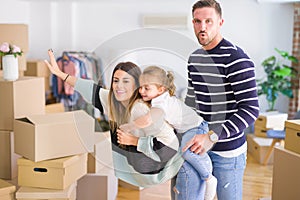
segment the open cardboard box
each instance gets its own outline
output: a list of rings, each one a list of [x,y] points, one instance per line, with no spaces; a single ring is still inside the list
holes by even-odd
[[[2,78],[0,78],[0,123],[0,130],[13,130],[14,120],[15,118],[19,118],[24,117],[27,115],[31,115],[44,114],[45,112],[45,95],[44,82],[43,78],[39,77],[21,77],[15,81],[6,81]]]
[[[23,118],[15,119],[15,153],[23,156],[35,162],[84,153],[93,152],[94,142],[94,119],[81,109],[76,111],[57,113],[53,113],[41,115],[32,115]]]

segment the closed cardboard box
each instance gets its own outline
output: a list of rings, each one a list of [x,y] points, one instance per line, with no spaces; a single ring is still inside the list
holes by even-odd
[[[51,91],[50,82],[50,71],[43,60],[27,60],[27,68],[25,72],[24,73],[25,76],[30,76],[43,77],[45,82],[45,91]]]
[[[282,147],[275,147],[274,152],[273,178],[272,181],[272,200],[298,200],[300,197],[300,192],[299,188],[300,182],[300,175],[299,171],[300,167],[300,155],[294,152],[288,150]]]
[[[274,112],[276,111],[272,112],[270,112],[260,113],[260,114],[255,122],[255,126],[260,127],[266,130],[267,129],[283,130],[285,125],[285,121],[287,120],[289,114],[285,113]]]
[[[49,69],[46,64],[43,60],[27,60],[27,68],[25,72],[24,73],[25,76],[30,76],[45,77],[49,77],[50,75],[51,74]]]
[[[0,112],[0,130],[13,130],[14,119],[24,117],[28,115],[43,114],[45,113],[45,97],[44,82],[43,78],[37,77],[21,77],[15,81],[6,81],[0,78]]]
[[[269,149],[271,145],[273,140],[270,138],[264,138],[258,137],[253,134],[247,134],[247,139],[248,151],[258,163],[263,164],[264,160]],[[273,151],[269,159],[268,164],[272,164],[273,162]]]
[[[9,179],[9,180],[13,179],[17,177],[17,160],[20,156],[14,153],[14,136],[13,132],[7,131],[0,131],[0,159],[1,157],[0,166],[0,178],[5,179]]]
[[[44,161],[38,162],[34,162],[24,158],[18,158],[18,185],[26,187],[35,187],[49,189],[58,189],[60,190],[65,189],[75,182],[87,173],[87,153],[83,154],[72,156],[55,159]]]
[[[20,47],[23,52],[24,52],[23,55],[18,57],[19,69],[23,71],[26,70],[26,54],[28,53],[29,49],[29,40],[28,25],[24,24],[0,24],[0,45],[4,42],[8,42],[9,44],[13,44]]]
[[[108,131],[106,132],[95,132],[95,139],[94,152],[88,154],[88,173],[95,173],[108,169],[113,169],[112,149],[111,145],[110,132]]]
[[[300,154],[300,120],[289,120],[285,122],[286,129],[285,146],[286,149],[290,150],[299,154]]]
[[[63,190],[44,189],[42,188],[24,187],[20,187],[16,193],[16,196],[17,200],[76,200],[76,190],[77,182],[72,183],[70,186]]]
[[[18,119],[15,120],[15,152],[35,162],[67,156],[69,156],[89,152],[93,152],[94,138],[94,119],[81,109],[76,111],[57,113],[53,113],[41,115],[33,115]]]
[[[14,200],[14,199],[16,188],[15,186],[1,179],[0,180],[0,199],[3,200]]]
[[[262,137],[267,137],[267,130],[269,130],[269,129],[258,126],[255,126],[254,128],[254,132],[255,136]]]
[[[118,188],[118,179],[115,177],[113,169],[110,172],[105,174],[101,173],[97,173],[87,174],[80,179],[78,180],[77,193],[77,200],[115,200],[117,196]]]

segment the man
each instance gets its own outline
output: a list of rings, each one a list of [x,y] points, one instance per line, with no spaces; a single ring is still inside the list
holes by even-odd
[[[195,153],[200,154],[211,149],[209,153],[213,164],[213,173],[217,178],[218,182],[217,189],[218,200],[241,200],[242,196],[243,176],[246,164],[246,157],[247,145],[244,130],[255,121],[259,113],[259,109],[255,77],[254,64],[246,54],[238,47],[234,45],[222,37],[220,30],[224,21],[222,18],[222,10],[219,3],[214,0],[200,0],[194,4],[192,10],[194,31],[199,43],[202,47],[191,54],[188,63],[188,92],[185,100],[186,104],[194,108],[200,116],[209,123],[209,134],[197,135],[188,143],[184,149],[190,148]]]

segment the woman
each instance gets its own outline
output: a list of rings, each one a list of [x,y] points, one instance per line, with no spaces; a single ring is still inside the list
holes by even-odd
[[[66,83],[72,86],[89,102],[99,109],[103,108],[110,120],[112,145],[114,166],[115,173],[118,178],[137,186],[146,187],[162,183],[169,180],[177,174],[180,168],[179,178],[183,186],[189,185],[184,178],[181,174],[190,174],[194,171],[185,164],[181,167],[184,161],[178,151],[179,145],[178,140],[174,133],[175,139],[166,143],[159,139],[160,131],[170,132],[171,135],[173,130],[169,125],[162,120],[158,120],[153,126],[142,129],[133,133],[136,137],[130,135],[118,129],[119,125],[132,121],[138,117],[144,115],[149,112],[149,108],[147,104],[142,101],[138,91],[139,85],[139,77],[141,73],[141,69],[132,62],[119,63],[114,69],[112,75],[110,90],[106,90],[95,84],[90,80],[85,80],[71,76],[61,71],[58,66],[52,51],[49,50],[50,63],[45,61],[51,72]],[[126,138],[131,140],[132,145],[120,144],[118,141],[117,131],[122,137],[118,139]],[[186,195],[187,189],[185,194],[181,192],[178,199],[190,199]],[[193,188],[200,188],[198,180],[193,183]],[[189,178],[198,176],[193,174]],[[191,189],[188,186],[186,188]]]

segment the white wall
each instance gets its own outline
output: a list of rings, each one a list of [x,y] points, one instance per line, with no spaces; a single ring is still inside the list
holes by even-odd
[[[63,50],[92,51],[97,48],[100,44],[114,36],[124,32],[142,27],[141,19],[143,14],[183,14],[188,16],[189,22],[191,21],[191,7],[195,0],[166,0],[162,1],[158,0],[86,0],[77,1],[67,0],[54,1],[48,0],[0,0],[1,4],[0,23],[25,23],[29,25],[29,36],[30,50],[27,58],[34,58],[43,59],[47,58],[46,52],[48,48],[53,48],[58,56]],[[224,36],[244,49],[254,61],[256,65],[257,78],[263,77],[264,72],[260,64],[262,60],[271,55],[275,55],[274,47],[291,52],[292,48],[293,20],[293,3],[265,3],[255,0],[220,0],[223,8],[225,23],[222,31]],[[188,23],[187,30],[176,30],[196,41],[192,29],[191,23]],[[287,98],[281,98],[277,108],[281,111],[286,112],[288,108]],[[262,110],[266,110],[266,102],[262,96],[260,102]]]

